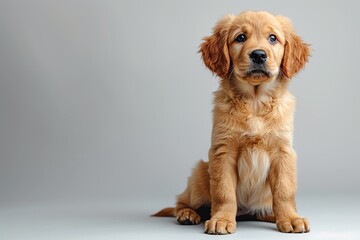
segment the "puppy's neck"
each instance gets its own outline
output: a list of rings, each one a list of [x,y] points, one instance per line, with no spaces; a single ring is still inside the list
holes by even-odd
[[[243,80],[235,79],[223,79],[222,84],[223,89],[227,90],[229,97],[236,101],[241,100],[247,102],[254,112],[261,110],[261,106],[266,105],[270,103],[275,99],[279,98],[285,93],[287,85],[286,83],[275,78],[270,81],[262,83],[258,85],[254,85],[247,82]]]
[[[230,87],[231,91],[235,94],[236,97],[244,99],[254,100],[258,98],[263,98],[266,96],[271,96],[275,97],[275,95],[281,94],[283,91],[280,90],[284,88],[284,84],[279,81],[279,80],[275,78],[271,79],[271,81],[261,83],[257,85],[254,85],[244,80],[235,78],[232,78],[228,79],[224,79],[223,82]]]

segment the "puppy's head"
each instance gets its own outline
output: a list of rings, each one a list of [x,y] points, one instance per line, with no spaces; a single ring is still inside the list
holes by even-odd
[[[281,16],[276,17],[266,12],[245,12],[236,16],[232,15],[228,15],[221,19],[214,28],[213,35],[204,38],[204,42],[200,46],[200,51],[204,62],[209,69],[222,78],[229,78],[230,74],[240,81],[244,81],[256,86],[262,83],[270,81],[274,79],[292,78],[307,62],[310,51],[308,45],[302,41],[300,37],[295,34],[293,27],[289,19]]]

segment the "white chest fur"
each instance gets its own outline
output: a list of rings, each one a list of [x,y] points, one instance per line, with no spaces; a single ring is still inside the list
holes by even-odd
[[[245,209],[249,212],[258,213],[271,211],[271,191],[269,186],[266,180],[270,166],[270,162],[268,153],[263,150],[255,148],[244,149],[240,154],[240,158],[238,161],[238,175],[237,198],[238,205],[239,209],[243,210]]]

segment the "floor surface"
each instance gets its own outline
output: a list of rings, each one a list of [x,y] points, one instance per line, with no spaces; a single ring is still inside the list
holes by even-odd
[[[277,239],[318,239],[335,240],[360,239],[360,232],[359,209],[360,195],[337,195],[339,196],[309,194],[297,198],[299,212],[310,220],[312,232],[304,234],[287,234],[281,233],[276,230],[275,224],[258,222],[239,222],[237,226],[237,233],[224,236],[215,236],[203,234],[203,224],[192,226],[183,226],[176,224],[175,218],[159,218],[148,216],[163,207],[171,206],[173,199],[151,200],[141,200],[125,201],[121,203],[107,202],[88,204],[81,203],[44,205],[40,206],[33,205],[5,207],[0,207],[0,239],[9,240],[61,240],[79,240],[152,239],[164,239],[168,240],[187,239]]]

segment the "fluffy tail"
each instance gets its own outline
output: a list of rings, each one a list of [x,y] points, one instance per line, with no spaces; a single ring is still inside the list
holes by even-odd
[[[175,217],[175,208],[172,208],[168,207],[170,208],[165,208],[156,213],[150,216],[161,217]]]

